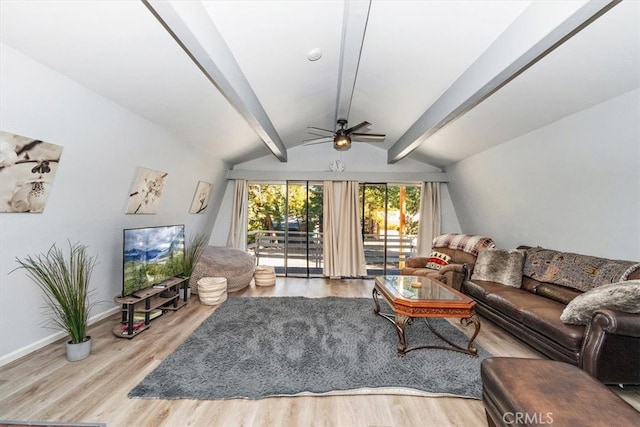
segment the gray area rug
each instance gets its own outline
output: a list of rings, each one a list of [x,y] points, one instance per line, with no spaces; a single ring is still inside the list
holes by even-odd
[[[451,395],[480,399],[481,395],[480,361],[490,355],[477,345],[479,357],[439,349],[419,349],[398,358],[396,351],[398,338],[393,325],[373,312],[374,302],[369,298],[240,297],[228,299],[169,356],[150,374],[129,393],[129,397],[171,399],[215,400],[237,398],[259,399],[271,396],[288,396],[300,394],[351,394],[359,392],[382,393],[387,389],[396,389],[394,393]],[[441,341],[431,333],[420,318],[407,327],[408,346],[422,344],[442,345]],[[466,347],[467,337],[443,319],[431,319],[432,326],[453,342]]]

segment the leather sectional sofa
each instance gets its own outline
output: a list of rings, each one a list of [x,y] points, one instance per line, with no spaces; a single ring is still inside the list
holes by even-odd
[[[607,309],[597,310],[586,325],[564,323],[560,317],[569,302],[592,287],[601,285],[603,277],[599,277],[600,283],[588,282],[594,277],[609,274],[604,280],[611,282],[640,279],[640,266],[632,262],[620,261],[561,252],[540,248],[520,247],[525,253],[521,287],[508,286],[497,282],[471,278],[464,281],[460,290],[476,300],[478,313],[495,323],[550,358],[578,366],[603,383],[614,384],[640,384],[640,314]]]

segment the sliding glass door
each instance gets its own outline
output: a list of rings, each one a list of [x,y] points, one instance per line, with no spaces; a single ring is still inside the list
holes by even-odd
[[[415,239],[418,227],[418,213],[420,193],[420,187],[416,185],[405,184],[371,183],[365,183],[360,185],[360,196],[363,238],[368,275],[373,276],[384,274],[399,274],[406,258],[415,252]]]
[[[323,253],[323,183],[310,181],[291,181],[272,183],[249,183],[248,249],[256,256],[258,264],[274,266],[277,274],[298,277],[321,277],[324,264]],[[365,183],[360,185],[362,232],[368,275],[399,274],[406,258],[415,252],[415,237],[417,233],[420,186],[413,184]]]
[[[322,226],[323,190],[322,183],[305,181],[281,183],[250,183],[249,188],[248,249],[253,252],[259,265],[273,265],[277,274],[291,276],[306,277],[321,276],[323,267],[322,248]]]
[[[289,276],[308,277],[322,275],[323,259],[322,236],[322,209],[323,189],[321,183],[301,182],[287,182],[287,213],[289,221],[285,226],[285,274]]]

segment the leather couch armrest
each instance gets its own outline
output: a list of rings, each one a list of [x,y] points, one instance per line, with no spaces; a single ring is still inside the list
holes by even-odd
[[[437,279],[459,291],[461,289],[462,283],[465,279],[468,273],[466,264],[457,264],[453,263],[442,267],[439,271],[439,276]]]
[[[440,272],[444,274],[445,273],[449,271],[454,271],[462,273],[464,272],[464,264],[450,264],[443,266],[440,270]]]
[[[449,264],[441,268],[440,271],[441,274],[444,275],[449,272],[453,272],[461,274],[463,276],[463,280],[468,280],[469,278],[469,272],[467,264],[457,264],[453,263],[455,264]]]
[[[591,330],[594,324],[601,328],[603,332],[611,334],[631,336],[640,338],[640,314],[636,314],[612,310],[606,310],[597,310],[591,320]]]
[[[640,314],[627,313],[614,310],[597,310],[586,328],[582,350],[580,366],[584,370],[604,383],[635,384],[640,384]]]

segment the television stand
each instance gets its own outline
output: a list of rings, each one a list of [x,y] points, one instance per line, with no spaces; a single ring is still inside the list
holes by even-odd
[[[186,290],[183,294],[185,298],[180,300],[181,290],[187,286],[188,277],[174,277],[162,282],[165,286],[161,288],[149,287],[136,292],[136,295],[123,296],[115,296],[114,301],[122,306],[121,315],[122,313],[121,321],[113,330],[114,335],[118,337],[131,339],[141,332],[149,328],[150,321],[154,319],[158,309],[163,314],[168,311],[175,311],[181,308],[186,304]],[[176,290],[175,294],[169,297],[161,297],[160,294],[168,290]],[[136,312],[144,314],[138,319],[136,319]]]

